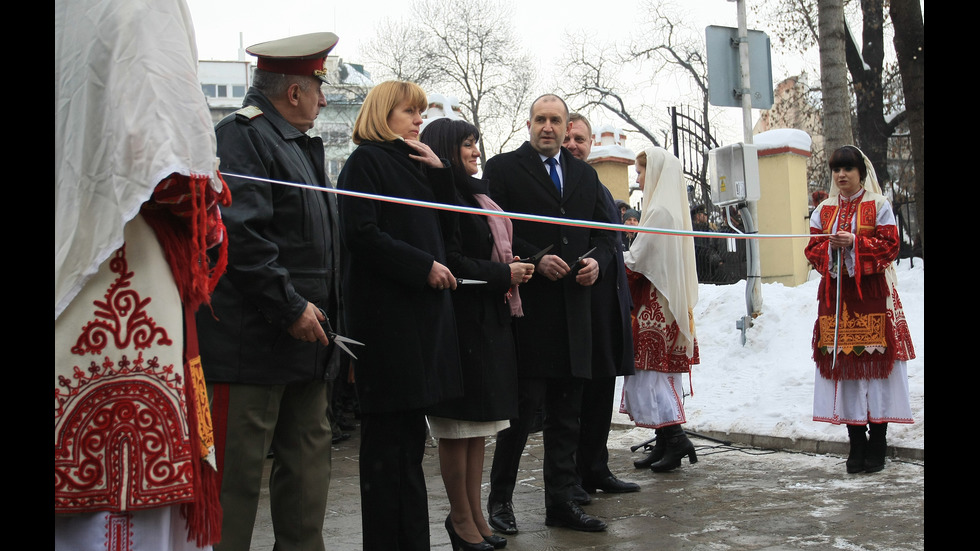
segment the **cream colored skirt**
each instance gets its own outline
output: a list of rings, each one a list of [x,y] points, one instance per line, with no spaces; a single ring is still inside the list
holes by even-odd
[[[837,424],[898,423],[909,424],[913,423],[910,402],[906,361],[896,361],[889,376],[885,379],[833,381],[822,377],[819,369],[815,369],[813,420]]]
[[[686,420],[683,405],[683,380],[687,373],[668,373],[644,370],[637,370],[635,375],[625,377],[620,408],[620,413],[626,413],[637,426],[655,429],[670,425],[683,424]]]
[[[502,420],[483,422],[459,420],[433,416],[426,416],[430,429],[431,435],[436,438],[455,439],[461,439],[492,436],[510,426],[509,420]]]

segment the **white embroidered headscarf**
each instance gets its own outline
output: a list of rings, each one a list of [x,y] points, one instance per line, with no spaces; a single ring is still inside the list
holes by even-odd
[[[149,199],[156,185],[171,173],[209,177],[216,192],[223,188],[217,178],[216,140],[209,111],[198,80],[196,43],[190,13],[184,1],[128,0],[55,0],[55,320],[106,258],[123,243],[123,226],[137,214],[142,203]]]
[[[852,147],[859,152],[865,164],[867,175],[862,184],[864,188],[878,195],[884,195],[877,179],[875,170],[872,163],[864,153],[855,146],[851,145],[846,147]],[[831,178],[829,197],[836,198],[840,195],[840,190],[835,180]]]
[[[678,327],[688,341],[687,356],[692,357],[695,337],[692,319],[689,314],[698,301],[698,285],[693,237],[639,232],[625,255],[626,266],[632,271],[642,273],[667,300],[669,309],[677,321]],[[646,166],[640,227],[692,231],[692,225],[688,198],[680,161],[668,151],[658,147],[646,148]]]

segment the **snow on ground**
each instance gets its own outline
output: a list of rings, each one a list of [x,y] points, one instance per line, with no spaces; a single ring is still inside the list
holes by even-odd
[[[701,361],[692,371],[693,394],[684,398],[688,430],[733,432],[828,441],[846,441],[845,427],[812,421],[812,397],[815,369],[811,356],[811,341],[817,306],[816,298],[819,279],[812,271],[810,281],[796,287],[787,287],[779,283],[763,284],[763,311],[748,332],[744,348],[735,322],[745,314],[745,282],[725,286],[699,285],[699,299],[694,311]],[[896,265],[899,292],[912,337],[916,358],[908,363],[909,386],[914,425],[889,424],[888,445],[923,449],[924,434],[924,261],[916,258],[902,260]],[[613,423],[632,424],[628,416],[618,413],[619,389]]]

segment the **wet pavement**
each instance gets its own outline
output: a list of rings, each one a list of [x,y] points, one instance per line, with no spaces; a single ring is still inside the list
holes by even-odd
[[[640,484],[641,492],[629,494],[596,494],[584,510],[608,523],[607,532],[587,533],[544,526],[543,443],[540,433],[530,435],[513,500],[520,534],[508,537],[507,550],[659,550],[807,550],[838,549],[858,551],[915,550],[924,549],[924,463],[922,450],[890,449],[885,469],[879,473],[850,475],[845,472],[846,443],[830,449],[833,453],[811,453],[825,443],[799,441],[782,443],[788,450],[774,451],[737,443],[730,445],[692,436],[700,460],[693,465],[684,460],[680,468],[667,474],[634,469],[632,461],[642,455],[629,449],[652,436],[652,431],[614,424],[609,443],[610,469],[620,478]],[[323,534],[327,549],[341,551],[362,549],[358,477],[358,432],[354,430],[351,438],[333,447],[333,470]],[[431,549],[448,551],[451,547],[443,523],[450,510],[439,473],[437,448],[427,447],[423,466],[428,487]],[[251,550],[271,550],[274,540],[269,513],[268,460]],[[488,439],[483,493],[485,501],[494,440]],[[752,443],[752,438],[742,435],[736,439]],[[734,438],[729,435],[705,435]]]

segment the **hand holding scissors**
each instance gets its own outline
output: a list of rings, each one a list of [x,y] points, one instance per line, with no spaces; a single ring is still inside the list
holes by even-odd
[[[338,334],[333,329],[330,321],[325,311],[321,308],[319,310],[323,317],[320,323],[322,325],[327,337],[345,352],[355,359],[357,359],[357,357],[346,344],[364,345],[363,343]]]

